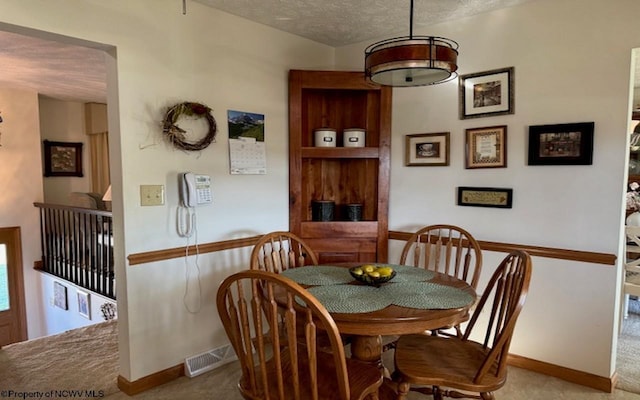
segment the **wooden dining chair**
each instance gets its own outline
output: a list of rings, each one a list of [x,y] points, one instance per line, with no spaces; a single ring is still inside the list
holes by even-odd
[[[378,389],[383,381],[381,372],[375,365],[344,357],[345,353],[336,324],[328,312],[309,292],[293,281],[281,275],[266,271],[248,270],[233,275],[224,280],[217,293],[217,308],[226,333],[240,362],[242,373],[237,387],[245,399],[337,399],[344,400],[369,399],[378,400]],[[316,342],[321,332],[329,338],[331,345],[331,352],[320,351]],[[279,307],[286,309],[284,323],[278,323],[280,316]],[[283,345],[282,342],[293,343],[297,345]],[[301,336],[305,338],[304,342],[299,341]]]
[[[444,224],[424,226],[417,231],[408,239],[403,248],[399,263],[403,265],[411,265],[446,274],[467,282],[476,291],[482,265],[482,251],[476,239],[466,230],[457,226]],[[457,336],[461,334],[459,326],[446,326],[432,332],[442,334],[445,329],[455,328]],[[392,347],[393,343],[386,346]]]
[[[477,241],[468,231],[453,225],[441,224],[426,226],[418,230],[407,240],[401,253],[400,264],[416,266],[446,274],[465,281],[473,288],[476,289],[482,266],[482,254],[481,249]]]
[[[513,251],[505,257],[492,276],[477,305],[462,337],[448,337],[424,335],[419,334],[403,336],[398,340],[394,356],[395,370],[393,376],[397,386],[397,400],[406,399],[409,390],[432,394],[435,400],[441,400],[443,396],[458,398],[479,398],[487,400],[494,399],[493,392],[505,384],[507,376],[506,362],[509,348],[517,319],[524,305],[530,281],[532,265],[530,256],[524,251]],[[486,331],[474,336],[481,338],[481,342],[472,341],[470,337],[475,328],[482,329],[486,322]],[[482,323],[478,322],[482,316]]]
[[[293,233],[285,231],[277,231],[263,235],[256,244],[253,249],[250,258],[250,268],[258,270],[280,273],[287,269],[309,265],[317,265],[318,261],[315,252],[303,240]]]

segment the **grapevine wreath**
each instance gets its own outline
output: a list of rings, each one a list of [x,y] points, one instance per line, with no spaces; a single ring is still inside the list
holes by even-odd
[[[192,102],[184,102],[175,105],[169,108],[166,113],[163,122],[163,132],[166,136],[169,142],[178,148],[189,151],[197,151],[208,147],[210,143],[214,141],[217,131],[216,121],[211,113],[212,109],[203,104]],[[187,141],[185,135],[186,131],[175,125],[182,115],[206,119],[209,127],[207,134],[200,140],[194,143]]]

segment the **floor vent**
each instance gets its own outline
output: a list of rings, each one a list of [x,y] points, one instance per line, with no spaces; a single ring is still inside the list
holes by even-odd
[[[186,358],[185,361],[185,374],[189,377],[194,377],[228,363],[236,359],[237,358],[230,344],[216,349],[211,350],[201,354]]]

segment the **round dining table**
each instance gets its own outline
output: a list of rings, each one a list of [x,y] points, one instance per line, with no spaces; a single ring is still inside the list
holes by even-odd
[[[306,266],[287,270],[282,273],[307,288],[325,307],[334,320],[340,333],[351,338],[351,356],[362,361],[375,363],[382,368],[382,337],[419,333],[440,328],[454,326],[468,320],[470,309],[476,301],[476,291],[464,281],[445,274],[410,266],[390,265],[396,271],[396,275],[392,280],[377,287],[369,286],[355,280],[349,273],[348,267],[355,264],[339,265]]]

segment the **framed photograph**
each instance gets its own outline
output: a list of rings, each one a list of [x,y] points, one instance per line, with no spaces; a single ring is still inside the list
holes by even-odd
[[[504,68],[459,76],[459,107],[460,119],[464,119],[493,116],[512,114],[515,112],[514,85],[514,67]]]
[[[441,133],[411,134],[406,136],[406,149],[405,166],[449,166],[450,152],[449,148],[450,140],[450,132],[443,132]]]
[[[68,309],[67,296],[67,287],[62,284],[58,282],[54,282],[54,305],[59,308],[66,310]]]
[[[466,132],[465,155],[465,168],[469,169],[476,168],[503,168],[507,166],[507,126],[497,126],[467,129]]]
[[[594,122],[584,122],[580,123],[573,123],[549,125],[537,125],[529,127],[528,165],[591,165],[593,157],[594,135]]]
[[[472,187],[458,187],[457,200],[457,205],[462,206],[486,207],[501,208],[512,208],[512,199],[513,189],[509,188]]]
[[[84,316],[86,318],[91,319],[90,296],[88,292],[77,290],[78,311],[80,315]]]
[[[60,142],[44,140],[44,177],[63,176],[68,176],[83,177],[82,164],[82,149],[83,143],[79,142]]]

